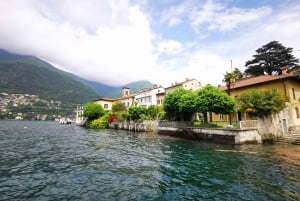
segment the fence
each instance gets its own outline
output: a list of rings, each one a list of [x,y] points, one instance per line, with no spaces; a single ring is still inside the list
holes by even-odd
[[[189,121],[159,121],[158,124],[159,127],[171,127],[176,128],[180,127],[193,126],[193,123]]]
[[[246,128],[257,128],[258,127],[257,122],[257,120],[248,120],[244,121],[240,121],[239,123],[239,126],[241,129]]]

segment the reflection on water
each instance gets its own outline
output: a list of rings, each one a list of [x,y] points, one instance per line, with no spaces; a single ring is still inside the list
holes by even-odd
[[[280,154],[279,150],[291,151],[294,146],[278,145],[249,145],[237,146],[221,145],[189,141],[159,136],[153,133],[141,134],[112,130],[92,131],[80,127],[65,125],[58,125],[54,122],[4,121],[0,121],[0,200],[300,200],[300,171],[299,164],[289,160],[289,155]]]

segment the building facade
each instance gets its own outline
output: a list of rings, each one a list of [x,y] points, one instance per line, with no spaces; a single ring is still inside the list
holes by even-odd
[[[300,66],[287,66],[282,68],[282,75],[264,75],[255,77],[245,78],[236,82],[231,85],[230,90],[230,97],[236,98],[242,93],[250,89],[259,90],[276,90],[285,101],[287,107],[279,114],[281,121],[286,122],[289,130],[300,130],[300,77],[299,79],[300,71]],[[249,115],[245,112],[236,111],[236,113],[231,115],[233,121],[247,120],[251,119]],[[223,120],[228,121],[228,115],[218,115],[214,114],[213,117],[213,121],[219,121]],[[226,86],[221,86],[220,89],[227,91],[228,90]]]
[[[147,88],[141,89],[137,95],[135,97],[135,101],[138,107],[139,106],[143,106],[148,107],[151,105],[155,105],[157,106],[162,105],[163,101],[164,93],[165,95],[165,90],[162,86],[154,85],[153,88]]]
[[[165,89],[166,94],[167,94],[176,90],[180,88],[182,88],[186,90],[195,91],[201,88],[202,88],[202,86],[200,82],[195,79],[192,79],[186,78],[186,80],[182,82],[175,82],[171,84],[172,85],[166,88]]]

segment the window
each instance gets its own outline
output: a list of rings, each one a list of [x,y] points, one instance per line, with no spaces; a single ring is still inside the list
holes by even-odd
[[[219,118],[220,120],[224,120],[224,118],[223,114],[219,114]]]
[[[300,117],[299,110],[297,106],[295,109],[296,115],[299,120]]]
[[[107,109],[108,109],[108,104],[104,104],[104,108]]]
[[[292,88],[292,91],[293,99],[297,100],[296,99],[296,93],[294,88]]]

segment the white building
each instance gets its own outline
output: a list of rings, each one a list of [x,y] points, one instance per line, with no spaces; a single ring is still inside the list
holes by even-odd
[[[148,107],[151,105],[155,105],[157,106],[162,104],[164,93],[165,95],[165,90],[162,86],[154,85],[154,87],[152,88],[147,88],[141,89],[139,93],[135,96],[135,99],[137,106],[143,106]]]
[[[83,125],[86,119],[85,118],[83,115],[83,113],[84,109],[82,105],[78,105],[76,109],[76,117],[75,121],[76,125]]]

